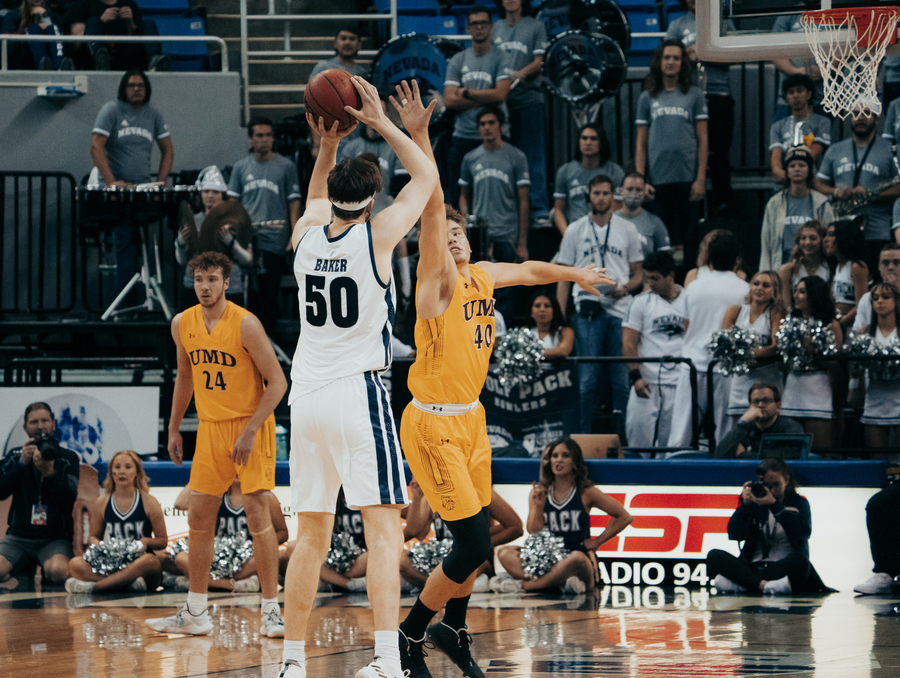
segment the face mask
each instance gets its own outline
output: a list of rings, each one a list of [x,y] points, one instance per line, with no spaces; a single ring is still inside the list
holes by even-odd
[[[639,195],[635,195],[623,195],[622,198],[624,205],[630,210],[634,210],[640,207],[643,201],[643,196]]]

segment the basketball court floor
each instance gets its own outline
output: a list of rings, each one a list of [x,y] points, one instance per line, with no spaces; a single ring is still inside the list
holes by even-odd
[[[498,678],[592,676],[667,678],[718,676],[799,676],[821,678],[895,678],[900,675],[900,597],[857,597],[850,591],[821,596],[776,598],[755,596],[716,595],[700,590],[608,586],[589,595],[477,594],[472,597],[469,626],[474,639],[473,653],[486,675]],[[148,618],[162,616],[182,604],[185,594],[157,593],[146,595],[72,595],[60,590],[0,592],[0,677],[38,676],[92,678],[275,678],[279,670],[283,641],[259,637],[258,595],[210,594],[214,631],[207,637],[158,635],[142,623]],[[370,660],[374,643],[368,602],[364,595],[319,594],[307,641],[308,678],[350,678]],[[461,672],[439,652],[431,651],[427,661],[435,678],[461,677]],[[410,607],[414,598],[404,597],[402,607]]]

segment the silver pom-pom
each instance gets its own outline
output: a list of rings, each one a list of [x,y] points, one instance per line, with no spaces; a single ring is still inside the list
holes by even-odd
[[[714,371],[725,375],[742,376],[748,374],[753,357],[752,350],[761,346],[761,338],[756,333],[737,326],[715,332],[706,348],[709,352],[713,360],[717,362]]]
[[[529,535],[523,544],[520,552],[522,567],[527,577],[532,580],[539,578],[549,572],[555,564],[563,560],[570,553],[564,546],[564,538],[555,535],[545,528],[539,532]]]
[[[84,554],[84,559],[91,567],[92,573],[104,577],[120,570],[143,554],[143,544],[138,540],[111,538],[90,546]]]
[[[333,533],[331,547],[326,557],[325,564],[328,568],[342,575],[353,565],[359,556],[363,553],[363,549],[357,544],[352,535],[347,531]]]
[[[541,370],[541,363],[544,358],[544,350],[539,340],[526,328],[514,328],[506,333],[497,346],[494,354],[496,358],[499,381],[502,386],[515,386],[521,383],[528,383],[539,377]]]
[[[420,572],[427,575],[431,573],[444,559],[449,553],[453,544],[453,540],[449,538],[441,540],[433,539],[426,542],[420,542],[413,545],[410,549],[409,554],[412,565]]]
[[[791,316],[783,320],[776,336],[776,345],[784,363],[794,373],[814,371],[818,371],[823,368],[816,363],[818,358],[837,354],[838,350],[835,336],[829,325],[824,325],[821,321],[815,320],[806,321],[801,318]]]
[[[174,558],[174,556],[181,552],[188,552],[188,537],[184,537],[179,539],[175,542],[169,546],[168,551],[170,555]]]
[[[229,579],[240,569],[253,554],[253,543],[243,531],[233,536],[216,537],[214,541],[214,556],[209,576],[213,579]]]
[[[872,380],[885,383],[900,380],[900,342],[894,341],[888,345],[879,345],[873,336],[867,334],[855,334],[850,338],[845,352],[852,356],[879,356],[892,357],[897,359],[880,361],[871,360],[850,362],[850,371],[855,376],[860,377],[868,370],[869,376]]]

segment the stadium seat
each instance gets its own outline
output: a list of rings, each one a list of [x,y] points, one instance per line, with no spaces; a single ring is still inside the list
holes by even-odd
[[[171,71],[199,71],[206,70],[208,55],[208,45],[204,42],[162,42],[162,52],[170,56],[172,62]],[[203,19],[198,18],[176,17],[161,15],[155,18],[160,36],[206,36]]]
[[[435,0],[397,0],[397,9],[398,15],[418,15],[437,16],[440,12],[440,4]],[[388,13],[390,10],[390,0],[375,0],[375,6],[379,13]]]
[[[139,0],[138,5],[144,14],[156,16],[160,14],[165,15],[188,16],[190,12],[190,8],[187,0]]]
[[[428,16],[406,15],[398,15],[397,20],[397,25],[398,35],[410,33],[419,33],[431,35],[452,35],[457,33],[457,19],[453,16]]]
[[[649,11],[645,10],[632,10],[627,11],[627,15],[630,23],[632,34],[630,53],[637,54],[649,54],[653,52],[662,40],[662,37],[644,37],[638,38],[634,37],[634,33],[661,33],[661,28],[658,16],[655,9]]]
[[[686,14],[686,10],[678,3],[673,3],[665,6],[664,11],[664,23],[666,30],[670,24],[678,18]]]

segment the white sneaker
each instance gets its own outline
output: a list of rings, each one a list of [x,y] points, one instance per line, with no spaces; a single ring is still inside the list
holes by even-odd
[[[73,578],[68,578],[65,583],[65,590],[69,593],[75,594],[78,593],[89,593],[93,591],[94,587],[94,582],[84,581]]]
[[[260,592],[260,586],[258,576],[254,574],[244,579],[238,580],[234,580],[232,591],[236,593],[243,592]]]
[[[501,592],[501,585],[505,580],[512,579],[511,575],[505,571],[495,576],[490,578],[489,583],[489,587],[493,592],[497,593]]]
[[[792,590],[791,585],[788,577],[783,577],[784,578],[768,582],[764,587],[762,592],[766,595],[792,595]]]
[[[278,675],[278,678],[306,678],[306,674],[305,667],[301,667],[295,660],[288,660],[283,662],[281,670]]]
[[[136,592],[147,592],[147,585],[143,577],[138,577],[130,584],[129,589]]]
[[[146,624],[155,631],[162,633],[171,633],[191,635],[208,635],[212,629],[212,624],[206,609],[199,615],[191,614],[186,603],[173,617],[150,619],[146,620]]]
[[[391,668],[388,662],[380,657],[376,657],[372,662],[358,671],[355,678],[404,678],[405,674],[399,667],[399,662],[395,670]]]
[[[586,591],[586,585],[581,579],[576,576],[571,576],[566,580],[565,587],[565,592],[569,593],[573,593],[577,595],[584,594]]]
[[[500,582],[499,589],[499,593],[519,593],[523,592],[523,587],[521,581],[511,577]]]
[[[723,576],[724,575],[717,575],[712,583],[719,593],[737,593],[746,591],[746,589]]]
[[[891,586],[893,579],[889,574],[882,572],[874,573],[865,583],[855,586],[853,591],[860,594],[867,595],[886,594],[891,592]],[[67,583],[67,591],[68,589],[68,581]]]
[[[271,638],[283,638],[285,633],[284,626],[284,622],[280,614],[280,607],[272,606],[268,611],[262,612],[262,619],[260,631],[260,635]]]
[[[485,593],[490,590],[489,585],[489,580],[488,575],[483,573],[476,578],[473,585],[472,593]]]
[[[348,591],[355,592],[365,592],[367,584],[366,583],[366,577],[364,576],[362,577],[349,579],[346,587]]]

